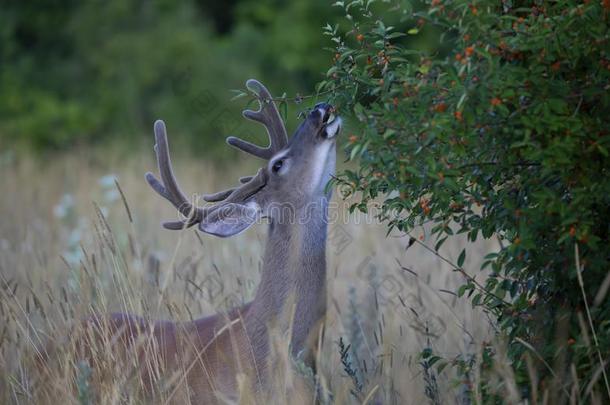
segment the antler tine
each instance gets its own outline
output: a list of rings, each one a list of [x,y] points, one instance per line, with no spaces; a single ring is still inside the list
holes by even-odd
[[[207,202],[215,202],[222,201],[228,198],[237,188],[232,188],[211,194],[206,194],[201,197]],[[256,176],[244,176],[239,178],[239,182],[243,185],[248,183]]]
[[[164,227],[171,229],[180,229],[185,227],[189,227],[199,222],[205,217],[206,209],[197,207],[190,203],[178,186],[172,167],[170,158],[167,138],[165,124],[162,120],[157,120],[154,125],[155,139],[156,141],[155,148],[161,180],[160,182],[152,173],[146,173],[146,179],[153,189],[172,204],[178,211],[188,219],[184,221],[177,221],[164,223]]]
[[[256,174],[250,178],[247,182],[243,182],[241,186],[234,188],[231,194],[223,201],[227,203],[233,202],[244,201],[252,195],[261,189],[266,184],[267,180],[265,172],[263,168],[259,168]]]
[[[232,188],[218,192],[210,194],[205,194],[201,197],[207,202],[217,202],[225,200],[228,196],[230,196],[233,191],[235,191],[235,188]]]
[[[158,120],[154,126],[155,137],[156,141],[155,148],[161,180],[157,179],[152,173],[146,173],[146,180],[155,191],[171,203],[187,219],[167,222],[162,225],[167,229],[178,230],[200,223],[213,211],[231,203],[240,203],[245,201],[264,186],[266,182],[265,172],[262,168],[253,176],[240,177],[240,186],[216,193],[204,196],[205,201],[219,203],[204,208],[197,207],[188,201],[178,184],[172,169],[165,126],[164,121]]]
[[[236,137],[228,137],[227,142],[229,145],[260,158],[268,160],[276,153],[282,149],[287,145],[288,141],[287,133],[282,119],[270,93],[264,85],[255,79],[251,79],[246,82],[247,88],[257,94],[260,107],[258,111],[246,110],[242,113],[244,117],[263,124],[266,128],[270,141],[269,147],[265,148],[261,147]]]
[[[264,171],[261,167],[254,176],[249,176],[241,177],[239,180],[241,184],[240,186],[221,191],[216,193],[203,195],[203,199],[208,202],[217,202],[221,201],[224,203],[228,203],[242,201],[248,198],[266,184],[266,180]]]

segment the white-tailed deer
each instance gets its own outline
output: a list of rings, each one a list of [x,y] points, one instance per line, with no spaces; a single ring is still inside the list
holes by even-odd
[[[304,353],[311,359],[312,348],[326,311],[326,259],[327,215],[329,195],[326,186],[335,168],[335,139],[341,128],[341,119],[333,115],[333,107],[324,103],[317,104],[289,141],[284,124],[268,90],[256,80],[248,80],[247,87],[257,94],[260,105],[259,111],[244,111],[244,117],[265,124],[271,144],[264,148],[230,136],[226,142],[239,149],[266,161],[254,176],[241,178],[239,187],[203,197],[205,201],[216,203],[202,208],[190,202],[178,185],[171,166],[165,124],[158,120],[154,126],[160,181],[151,173],[146,174],[147,181],[156,192],[170,202],[184,216],[183,220],[164,223],[165,228],[175,230],[197,225],[200,231],[222,237],[228,237],[240,233],[264,217],[268,218],[269,228],[262,269],[261,281],[253,301],[226,314],[219,314],[188,323],[158,322],[150,323],[138,317],[124,314],[115,314],[104,320],[123,342],[133,345],[137,342],[149,349],[138,352],[143,364],[149,364],[143,378],[146,384],[155,384],[153,376],[170,371],[180,371],[182,381],[174,381],[176,395],[183,401],[208,404],[219,399],[236,398],[239,390],[248,389],[259,392],[270,388],[270,336],[270,328],[289,335],[292,355]],[[145,361],[147,356],[156,356],[155,361]]]

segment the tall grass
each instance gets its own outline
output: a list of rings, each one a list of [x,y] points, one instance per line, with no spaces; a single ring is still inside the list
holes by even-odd
[[[79,321],[94,312],[129,312],[153,319],[189,320],[227,309],[252,299],[259,280],[266,226],[258,226],[235,238],[221,240],[189,230],[181,233],[163,230],[159,221],[175,217],[173,209],[147,188],[142,173],[155,167],[151,152],[138,152],[126,159],[100,151],[57,156],[47,160],[5,155],[1,158],[0,241],[0,402],[5,403],[57,402],[78,403],[140,402],[127,367],[107,370],[108,377],[101,386],[91,386],[91,366],[79,358],[69,332]],[[453,271],[447,261],[454,261],[467,241],[458,237],[435,253],[424,227],[410,235],[386,234],[386,226],[336,207],[341,220],[331,223],[329,232],[328,313],[317,368],[319,399],[342,403],[462,403],[471,381],[457,381],[450,366],[440,373],[431,360],[420,357],[427,348],[448,358],[476,359],[482,343],[491,339],[492,325],[483,312],[453,293],[463,282],[463,275]],[[211,192],[233,184],[238,176],[254,171],[252,167],[244,166],[219,170],[210,162],[175,157],[176,171],[184,189],[194,192]],[[476,259],[497,248],[492,241],[469,245],[468,261],[464,265],[476,279],[482,279]],[[55,367],[42,378],[33,373],[45,347],[54,346]],[[283,362],[304,375],[311,373],[298,359]],[[113,355],[112,344],[101,348],[100,358]]]

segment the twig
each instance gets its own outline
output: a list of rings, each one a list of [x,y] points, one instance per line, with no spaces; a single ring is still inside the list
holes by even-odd
[[[505,164],[500,162],[489,161],[491,162],[477,162],[465,164],[458,167],[457,166],[457,170],[465,168],[480,166],[495,166],[501,164],[508,166],[519,167],[527,167],[538,166],[542,165],[538,162],[518,162],[509,164]]]
[[[264,101],[285,102],[294,102],[298,104],[305,100],[318,97],[324,95],[332,93],[340,89],[347,87],[348,86],[347,82],[331,89],[313,94],[306,95],[302,96],[297,93],[297,95],[293,97],[272,97],[269,99],[265,99]],[[245,93],[250,94],[254,98],[262,101],[260,96],[254,92],[248,89],[246,89]]]
[[[417,243],[432,253],[440,259],[448,264],[456,271],[463,275],[463,276],[483,293],[487,295],[490,295],[497,299],[506,306],[512,305],[492,292],[487,291],[484,286],[479,283],[474,277],[469,275],[464,269],[458,266],[427,245],[421,241],[415,238],[409,233],[406,234],[413,238],[414,238],[416,243]]]

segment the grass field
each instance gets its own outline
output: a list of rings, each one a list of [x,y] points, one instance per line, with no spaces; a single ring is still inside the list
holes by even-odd
[[[135,154],[86,152],[40,159],[2,155],[0,185],[3,194],[0,204],[0,403],[30,403],[35,400],[59,403],[85,403],[92,398],[87,382],[87,370],[66,348],[62,353],[65,372],[52,375],[41,389],[31,371],[41,347],[49,341],[61,344],[71,325],[92,312],[129,312],[160,319],[187,320],[207,315],[251,299],[257,287],[266,229],[260,225],[234,238],[221,240],[189,230],[177,233],[160,228],[160,221],[176,217],[171,207],[150,190],[142,175],[155,167],[152,150]],[[347,213],[342,204],[336,204],[329,235],[328,314],[322,360],[318,366],[321,378],[337,403],[357,403],[368,397],[382,403],[459,403],[467,384],[457,382],[449,367],[439,374],[418,357],[427,346],[450,359],[460,356],[476,356],[483,341],[490,339],[492,325],[484,313],[453,293],[464,280],[445,259],[454,263],[463,247],[469,251],[464,267],[480,280],[479,263],[472,261],[497,248],[492,240],[469,246],[458,236],[434,254],[434,243],[424,228],[413,231],[415,242],[409,247],[409,236],[392,234],[386,237],[386,227],[370,217]],[[216,168],[210,161],[174,158],[180,184],[190,192],[212,192],[231,185],[237,177],[253,171],[253,167]],[[118,377],[99,394],[105,403],[136,401],[123,395],[127,381]],[[343,367],[338,342],[340,338],[350,346],[348,359],[362,388],[360,394]],[[57,399],[39,394],[52,390]]]

